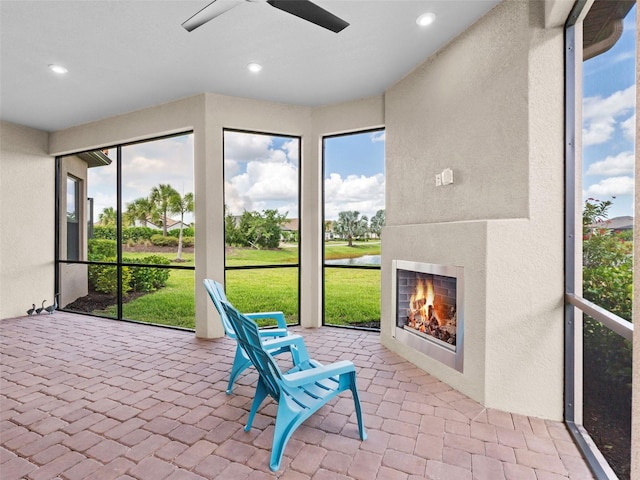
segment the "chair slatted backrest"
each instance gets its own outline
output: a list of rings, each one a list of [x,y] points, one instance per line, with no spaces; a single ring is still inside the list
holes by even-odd
[[[210,279],[204,279],[204,286],[213,302],[215,307],[219,314],[226,334],[231,338],[236,339],[236,333],[231,322],[229,320],[223,306],[224,304],[228,304],[228,302],[224,289],[220,283]]]
[[[251,360],[258,372],[270,396],[277,400],[280,398],[281,385],[282,379],[282,373],[270,354],[265,350],[262,344],[257,324],[253,321],[243,315],[228,303],[221,303],[229,319],[232,324],[236,333],[238,341]]]

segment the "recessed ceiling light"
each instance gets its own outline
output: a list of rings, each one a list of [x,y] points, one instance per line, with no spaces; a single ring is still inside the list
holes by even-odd
[[[50,70],[57,74],[64,74],[68,72],[68,71],[65,67],[58,65],[55,64],[51,64],[48,66]]]
[[[247,66],[248,69],[252,72],[256,73],[261,71],[263,66],[257,63],[249,63]]]
[[[425,13],[421,15],[416,19],[416,23],[420,26],[427,26],[431,24],[435,21],[436,17],[437,16],[433,13],[428,12],[430,13]]]

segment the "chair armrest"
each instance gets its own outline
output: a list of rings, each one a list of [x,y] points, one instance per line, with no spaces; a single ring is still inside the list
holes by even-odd
[[[327,365],[325,365],[302,371],[283,375],[283,382],[290,387],[298,387],[334,376],[352,372],[355,372],[355,366],[351,361],[343,360]]]
[[[288,331],[286,329],[278,328],[270,328],[268,329],[261,329],[259,332],[261,338],[286,337],[285,336],[289,335]]]
[[[248,313],[242,314],[253,320],[258,319],[276,319],[278,328],[282,328],[286,329],[287,327],[286,321],[283,312],[279,311],[272,312],[260,312]]]
[[[294,334],[283,337],[279,337],[272,339],[265,339],[262,343],[263,348],[268,351],[272,351],[281,348],[286,348],[288,347],[292,355],[294,365],[298,365],[304,362],[309,362],[309,356],[303,337],[300,335]]]

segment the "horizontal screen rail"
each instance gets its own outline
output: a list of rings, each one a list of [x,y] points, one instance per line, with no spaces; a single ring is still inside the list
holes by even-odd
[[[576,307],[608,328],[631,342],[633,338],[634,325],[630,322],[579,296],[571,293],[566,293],[565,298],[566,302]]]
[[[324,268],[336,268],[357,269],[366,269],[381,270],[381,266],[379,265],[354,265],[356,264],[349,265],[327,264],[323,264]]]
[[[266,269],[289,268],[298,268],[300,264],[294,263],[296,264],[275,264],[255,265],[233,266],[225,266],[225,270],[229,271],[232,270],[243,270],[262,269]]]
[[[166,269],[189,270],[195,270],[195,266],[191,266],[159,264],[146,264],[127,262],[121,262],[120,265],[124,267],[132,267],[153,268]],[[58,260],[58,264],[66,264],[73,265],[73,264],[84,265],[115,266],[119,265],[116,261],[112,262],[98,261],[82,261],[62,260]]]

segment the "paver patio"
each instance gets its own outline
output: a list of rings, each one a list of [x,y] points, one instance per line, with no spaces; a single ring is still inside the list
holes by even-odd
[[[232,396],[224,394],[235,346],[230,339],[200,340],[191,332],[58,312],[54,314],[0,320],[0,423],[0,479],[28,479],[212,479],[333,479],[544,480],[593,478],[563,424],[487,409],[381,346],[377,333],[327,327],[315,330],[292,328],[303,336],[313,358],[325,363],[347,358],[355,362],[368,439],[360,442],[350,393],[343,393],[299,428],[288,443],[279,473],[268,470],[276,404],[271,401],[263,406],[250,433],[243,430],[253,395],[256,373],[251,369],[241,376]]]

